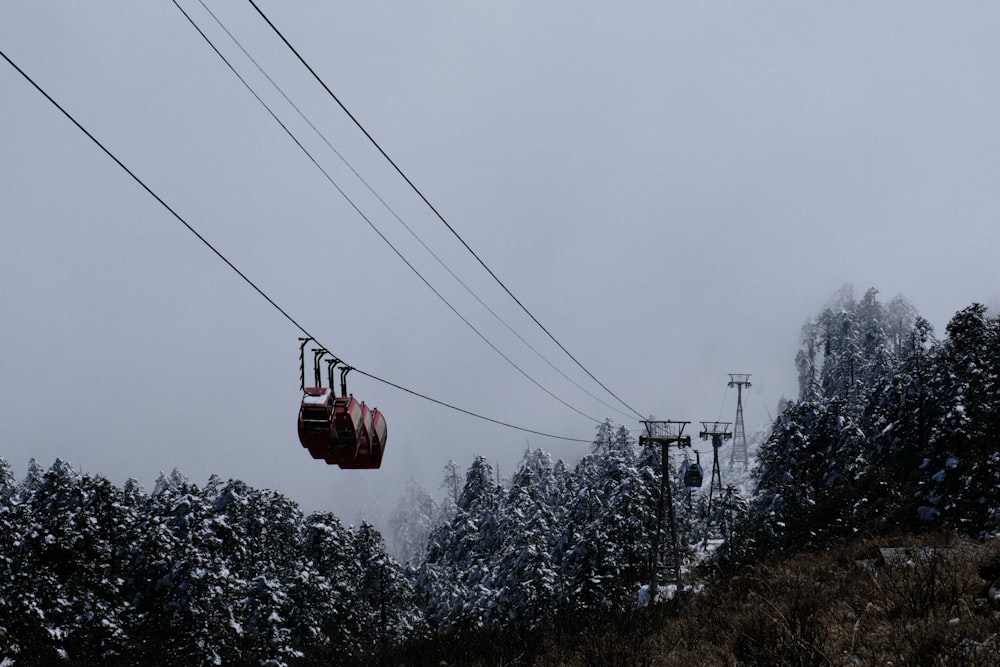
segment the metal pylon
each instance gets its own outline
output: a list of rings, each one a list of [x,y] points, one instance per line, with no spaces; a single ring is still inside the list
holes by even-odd
[[[733,438],[733,444],[729,466],[733,469],[737,463],[741,464],[744,470],[749,466],[749,462],[745,432],[742,401],[742,390],[744,386],[749,388],[751,384],[749,380],[750,374],[738,374],[730,373],[729,387],[736,387],[738,392],[736,417]]]
[[[709,495],[708,516],[707,525],[713,521],[713,505],[716,501],[716,494],[718,494],[718,502],[721,507],[723,491],[719,461],[719,450],[725,440],[732,438],[733,434],[729,429],[731,422],[706,422],[702,421],[703,429],[699,435],[704,440],[711,438],[713,449],[713,464]]]
[[[653,559],[651,575],[651,600],[655,603],[657,599],[658,582],[657,571],[660,559],[661,533],[665,509],[669,516],[675,582],[679,591],[682,584],[681,562],[674,505],[668,476],[670,468],[669,445],[676,444],[679,448],[690,447],[691,443],[690,436],[683,436],[684,427],[690,422],[673,420],[659,421],[648,420],[642,422],[645,427],[645,435],[640,436],[639,443],[642,447],[647,442],[661,445],[661,469],[660,492],[656,518],[657,528],[653,535]]]

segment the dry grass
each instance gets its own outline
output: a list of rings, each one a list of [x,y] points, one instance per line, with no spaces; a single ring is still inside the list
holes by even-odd
[[[566,667],[733,665],[953,665],[1000,665],[1000,605],[986,594],[992,578],[1000,573],[1000,544],[959,542],[940,535],[854,542],[822,553],[803,553],[747,567],[734,574],[717,576],[703,591],[654,608],[625,614],[567,618],[548,631],[533,633],[482,633],[438,640],[396,655],[386,664],[495,666],[506,665],[560,665]],[[908,558],[882,560],[878,548],[893,546],[921,549]]]

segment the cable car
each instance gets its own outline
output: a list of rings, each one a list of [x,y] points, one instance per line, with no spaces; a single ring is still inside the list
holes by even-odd
[[[383,457],[385,443],[387,434],[386,421],[382,413],[377,409],[370,409],[362,403],[364,414],[363,420],[364,428],[359,441],[358,454],[355,460],[341,464],[341,468],[379,468]]]
[[[685,463],[682,477],[684,485],[689,488],[698,488],[702,486],[703,480],[703,474],[702,465],[695,463]]]
[[[303,394],[298,420],[298,433],[300,442],[313,458],[348,469],[380,467],[386,440],[386,428],[384,416],[377,410],[371,410],[366,405],[347,393],[346,375],[352,368],[345,366],[341,368],[341,397],[335,395],[333,377],[336,366],[341,363],[338,359],[328,359],[328,387],[323,387],[319,362],[329,353],[324,349],[313,349],[315,386],[305,387],[305,373],[304,350],[311,338],[303,338],[300,349],[301,387]]]
[[[335,399],[332,391],[325,387],[303,387],[304,392],[298,418],[298,432],[300,443],[306,448],[314,459],[324,459],[331,442],[336,436],[333,419]]]
[[[372,426],[370,435],[372,444],[372,451],[371,460],[376,468],[380,467],[384,451],[387,434],[387,428],[386,421],[382,413],[376,408],[372,410]]]
[[[696,457],[696,462],[685,461],[681,467],[681,479],[684,486],[690,488],[698,488],[702,486],[703,480],[703,470],[700,464],[700,457],[697,451],[695,451]]]
[[[351,395],[346,395],[334,399],[333,423],[334,427],[334,436],[331,440],[325,459],[328,464],[337,464],[342,467],[355,461],[359,457],[362,439],[366,438],[364,419],[364,406]]]

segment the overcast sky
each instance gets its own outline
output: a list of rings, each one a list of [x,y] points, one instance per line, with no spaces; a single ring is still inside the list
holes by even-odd
[[[993,2],[642,2],[269,2],[261,8],[466,241],[554,336],[604,384],[644,415],[697,422],[734,417],[735,395],[725,387],[731,372],[753,373],[746,402],[747,430],[765,426],[780,397],[797,395],[793,362],[801,326],[843,283],[907,296],[941,336],[952,313],[974,301],[1000,302],[1000,122],[1000,5]],[[200,485],[213,473],[285,492],[308,510],[331,510],[347,520],[388,511],[411,475],[434,491],[448,458],[466,468],[477,453],[489,456],[508,475],[529,443],[574,462],[589,447],[510,430],[456,413],[355,374],[350,391],[385,412],[390,432],[381,471],[345,471],[313,461],[297,442],[298,331],[100,151],[4,61],[0,63],[0,452],[22,477],[32,456],[47,468],[57,456],[120,483],[133,476],[150,490],[158,472],[178,468]],[[171,2],[119,2],[6,2],[0,9],[0,48],[287,312],[340,357],[372,374],[473,411],[535,430],[590,440],[595,423],[553,399],[503,360],[416,277],[248,92]],[[592,393],[620,408],[531,322],[402,181],[246,2],[206,0],[207,5],[378,194],[469,287],[552,363]],[[196,0],[180,3],[365,215],[468,321],[541,385],[588,416],[639,426],[566,381],[489,314],[437,263],[295,113]]]

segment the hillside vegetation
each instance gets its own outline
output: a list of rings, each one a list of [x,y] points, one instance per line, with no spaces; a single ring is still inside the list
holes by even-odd
[[[1000,664],[1000,593],[990,590],[1000,571],[1000,544],[956,539],[940,532],[926,535],[880,539],[853,539],[826,551],[807,550],[710,576],[710,582],[700,593],[685,595],[655,608],[559,618],[553,625],[533,632],[470,632],[436,639],[393,653],[384,664],[496,666],[507,665],[581,667],[656,665],[662,666],[719,665],[977,665],[985,667]],[[888,562],[879,550],[890,548]]]
[[[35,464],[19,482],[0,458],[0,664],[246,664],[609,665],[676,664],[998,664],[995,580],[1000,574],[995,537],[1000,525],[1000,321],[975,304],[955,314],[941,341],[901,296],[883,305],[871,289],[859,301],[845,288],[805,327],[798,356],[799,396],[784,405],[759,451],[750,488],[729,487],[709,508],[705,491],[675,505],[679,554],[654,549],[660,488],[660,447],[638,445],[625,427],[606,422],[598,426],[590,453],[571,467],[540,450],[527,451],[516,473],[502,484],[481,456],[464,474],[451,462],[445,469],[443,505],[412,484],[390,522],[391,557],[381,534],[369,525],[345,526],[332,514],[305,515],[282,494],[212,477],[202,488],[177,473],[161,477],[150,494],[132,483],[117,487],[99,476],[82,475],[60,460],[46,470]],[[639,606],[639,589],[652,580],[673,581],[680,573],[689,586],[668,603]],[[895,546],[920,547],[910,555],[878,550]],[[686,497],[671,473],[673,498]]]

